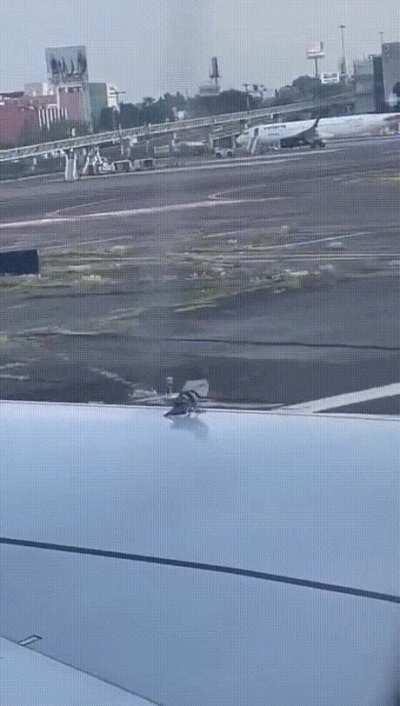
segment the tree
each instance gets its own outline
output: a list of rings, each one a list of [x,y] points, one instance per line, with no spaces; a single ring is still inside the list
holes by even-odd
[[[35,144],[51,141],[61,140],[76,136],[87,134],[89,131],[89,126],[78,121],[66,120],[52,122],[49,127],[45,126],[41,127],[36,126],[24,131],[20,138],[20,145]]]
[[[256,101],[253,95],[239,90],[229,89],[231,90],[223,91],[218,95],[217,108],[218,108],[217,113],[232,113],[247,110],[247,107],[253,108]]]
[[[174,120],[176,115],[176,111],[182,111],[186,110],[187,106],[187,99],[179,92],[173,94],[166,92],[162,99],[164,105],[163,110],[169,120]]]
[[[393,88],[393,94],[400,99],[400,81],[397,81]]]
[[[284,86],[278,91],[274,101],[274,105],[286,104],[294,102],[300,98],[300,94],[298,88],[291,86]]]
[[[307,75],[302,75],[297,78],[292,82],[292,86],[297,89],[301,97],[305,99],[311,98],[315,95],[316,91],[320,86],[320,80],[315,78]]]
[[[64,120],[62,121],[57,121],[50,124],[49,128],[45,130],[46,138],[51,141],[68,138],[72,136],[78,136],[86,134],[89,132],[89,126],[82,122],[70,120]]]
[[[141,123],[141,113],[140,108],[135,105],[131,103],[125,103],[120,105],[120,123],[122,128],[125,129],[139,126]]]
[[[142,124],[155,124],[165,122],[167,115],[167,111],[165,101],[163,98],[159,98],[156,102],[153,97],[144,97],[141,108],[141,120]]]
[[[107,107],[102,109],[100,116],[98,131],[110,131],[115,129],[115,115],[114,117],[115,108]]]
[[[248,107],[253,108],[256,102],[254,96],[245,92],[232,89],[214,95],[207,96],[197,95],[188,101],[188,107],[191,115],[201,117],[201,116],[214,115],[224,113],[231,113],[241,111],[246,111]]]

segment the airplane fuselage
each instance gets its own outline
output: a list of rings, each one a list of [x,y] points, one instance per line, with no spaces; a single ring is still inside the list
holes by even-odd
[[[400,113],[382,113],[380,114],[365,114],[335,117],[325,118],[321,119],[318,126],[318,132],[321,138],[325,140],[332,139],[337,139],[355,136],[368,136],[381,135],[398,131],[400,122]]]
[[[307,144],[312,147],[321,145],[325,140],[362,136],[372,136],[398,132],[400,124],[400,113],[384,113],[382,114],[367,114],[322,118],[318,122],[314,120],[307,120],[267,124],[250,127],[241,134],[237,141],[238,145],[254,153],[257,147],[293,147]]]
[[[274,123],[256,126],[250,128],[240,135],[237,142],[241,146],[245,146],[250,151],[254,151],[255,145],[271,147],[278,146],[284,146],[284,141],[297,141],[300,145],[303,135],[307,132],[312,130],[316,120],[308,120],[306,121],[299,121],[283,123]]]

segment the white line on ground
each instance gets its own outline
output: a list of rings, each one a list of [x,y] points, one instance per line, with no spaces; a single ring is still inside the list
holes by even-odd
[[[324,242],[334,241],[338,240],[342,241],[346,239],[364,236],[368,235],[368,233],[363,231],[339,236],[338,235],[303,241],[298,242],[294,241],[290,243],[281,244],[279,245],[267,246],[262,250],[274,250],[294,248],[306,245],[312,245]]]
[[[400,264],[400,253],[359,252],[345,253],[323,253],[319,252],[315,253],[311,252],[305,253],[284,254],[285,259],[321,259],[344,260],[381,258],[388,258],[392,259],[397,258],[397,260]],[[251,249],[247,251],[246,256],[253,255],[255,259],[258,255],[263,258],[263,248]],[[266,257],[282,257],[280,252],[278,256],[271,253]]]
[[[67,212],[79,209],[80,208],[87,208],[93,206],[102,205],[109,202],[118,201],[118,197],[114,197],[105,199],[99,199],[95,201],[85,202],[71,206],[65,207],[61,209],[58,209],[54,211],[46,213],[46,217],[57,217]]]
[[[79,240],[79,242],[75,243],[71,243],[65,242],[61,244],[53,245],[47,245],[42,247],[40,244],[38,244],[31,247],[38,247],[42,251],[67,250],[71,249],[75,250],[76,248],[81,246],[88,245],[105,244],[113,242],[124,241],[128,247],[132,245],[132,241],[126,234],[122,236],[115,236],[108,238],[105,237],[98,239]]]
[[[224,200],[225,196],[228,195],[237,194],[238,192],[249,191],[254,191],[260,186],[265,187],[265,183],[260,183],[249,186],[233,188],[223,191],[213,193],[208,196],[208,200]],[[290,198],[292,199],[296,197],[289,195],[285,195],[283,196],[269,196],[268,199],[270,201],[279,201]]]
[[[264,252],[269,251],[276,251],[316,244],[332,241],[343,240],[356,237],[360,237],[369,235],[368,232],[363,231],[342,235],[329,236],[321,238],[311,239],[301,241],[294,241],[290,243],[286,243],[264,246],[258,250],[256,248],[247,251],[243,257],[252,256],[250,255],[262,257]],[[310,252],[309,257],[315,257]]]
[[[310,401],[285,407],[281,411],[290,411],[307,412],[316,413],[330,410],[372,400],[400,395],[400,382],[383,386],[370,388],[358,391]]]
[[[176,212],[188,210],[217,208],[225,206],[232,206],[269,201],[269,197],[261,198],[216,200],[214,201],[210,200],[195,202],[187,202],[162,206],[157,206],[142,208],[117,210],[94,213],[86,213],[73,216],[48,217],[37,219],[31,219],[23,221],[18,221],[8,222],[0,224],[0,229],[11,229],[29,227],[35,227],[49,225],[54,225],[77,222],[85,220],[91,220],[111,218],[120,218],[131,217],[139,215],[149,215],[167,212]]]

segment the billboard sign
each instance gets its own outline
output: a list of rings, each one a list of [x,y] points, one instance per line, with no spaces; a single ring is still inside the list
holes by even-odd
[[[308,59],[321,59],[325,57],[324,44],[320,41],[321,42],[316,42],[310,45],[307,49],[306,54]]]
[[[86,51],[86,46],[74,46],[70,47],[46,48],[46,61],[48,78],[52,85],[84,84],[88,84],[88,69]]]
[[[340,82],[340,73],[338,72],[332,72],[330,73],[326,72],[322,72],[321,74],[320,81],[321,79],[321,84],[328,85],[339,84]]]

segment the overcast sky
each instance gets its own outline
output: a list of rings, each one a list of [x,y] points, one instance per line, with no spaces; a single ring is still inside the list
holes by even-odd
[[[111,81],[127,92],[125,100],[138,100],[147,95],[157,96],[168,90],[193,93],[199,84],[207,79],[210,59],[213,54],[219,56],[223,88],[240,87],[243,82],[263,83],[270,88],[280,87],[302,73],[312,72],[312,66],[305,60],[305,48],[308,43],[322,39],[325,43],[327,55],[320,70],[336,71],[340,49],[338,24],[346,23],[348,59],[375,52],[379,49],[379,31],[383,31],[386,41],[400,40],[400,0],[40,0],[0,0],[0,90],[22,89],[24,82],[45,79],[44,50],[46,46],[86,44],[88,52],[90,79]]]

